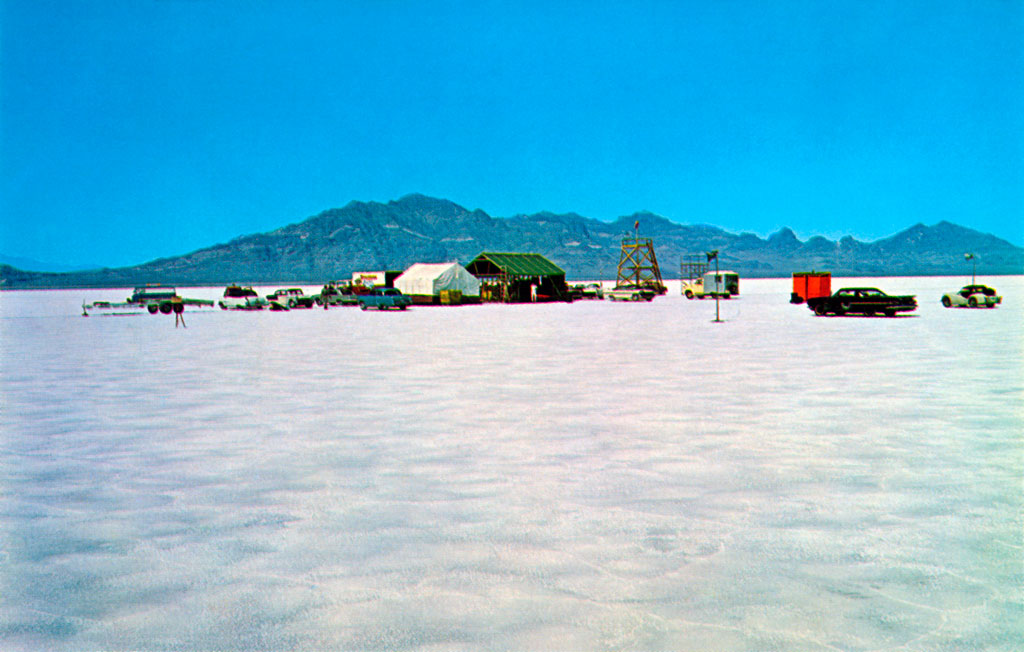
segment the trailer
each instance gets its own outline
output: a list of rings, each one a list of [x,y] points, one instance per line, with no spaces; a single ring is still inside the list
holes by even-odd
[[[180,312],[187,306],[192,307],[214,307],[214,301],[208,300],[180,297],[174,287],[157,284],[149,284],[134,288],[132,295],[123,302],[97,301],[90,303],[83,303],[83,316],[88,316],[91,311],[99,311],[109,314],[133,314],[145,311],[150,314]]]
[[[383,270],[381,271],[357,271],[352,274],[351,283],[353,287],[371,288],[376,287],[385,287],[389,288],[394,287],[394,282],[403,272],[399,270]]]
[[[831,296],[831,272],[805,272],[793,273],[793,286],[790,303],[795,304],[800,304],[811,299]]]
[[[682,283],[682,293],[688,299],[720,298],[727,299],[739,295],[739,275],[731,270],[715,271],[707,272],[698,278]]]

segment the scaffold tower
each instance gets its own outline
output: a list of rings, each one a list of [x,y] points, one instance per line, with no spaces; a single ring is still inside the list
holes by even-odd
[[[627,287],[645,287],[654,290],[660,294],[664,294],[666,290],[658,264],[651,238],[625,237],[622,241],[616,281],[616,288]]]
[[[708,270],[709,266],[705,254],[691,254],[682,256],[681,261],[680,278],[684,281],[691,281],[702,277]]]

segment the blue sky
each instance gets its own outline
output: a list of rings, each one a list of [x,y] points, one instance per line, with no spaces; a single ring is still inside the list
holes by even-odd
[[[91,1],[0,0],[0,253],[49,261],[123,265],[186,252],[247,233],[270,230],[354,200],[388,201],[416,191],[500,216],[541,211],[574,212],[605,221],[646,209],[682,223],[705,223],[765,235],[790,225],[802,239],[817,234],[877,240],[918,222],[949,220],[1024,245],[1024,4],[1014,0],[914,1],[485,2],[148,0]]]

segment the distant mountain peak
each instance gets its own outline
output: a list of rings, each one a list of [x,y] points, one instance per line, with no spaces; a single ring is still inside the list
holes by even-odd
[[[788,227],[783,227],[778,231],[770,235],[767,242],[776,246],[783,245],[790,245],[797,246],[801,244],[794,231]]]

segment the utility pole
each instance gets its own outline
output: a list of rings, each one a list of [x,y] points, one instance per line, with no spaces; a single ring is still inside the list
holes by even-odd
[[[716,265],[715,284],[715,292],[714,292],[716,307],[716,317],[713,323],[722,323],[720,316],[720,309],[719,304],[720,300],[721,278],[718,259],[718,250],[713,250],[706,253],[707,261],[709,262],[713,259]]]
[[[965,260],[969,260],[973,261],[972,274],[972,279],[971,284],[973,285],[975,284],[976,270],[976,256],[972,253],[965,253]]]

